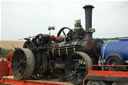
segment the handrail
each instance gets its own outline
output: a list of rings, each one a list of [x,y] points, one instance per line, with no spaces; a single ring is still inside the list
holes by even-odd
[[[90,67],[91,69],[89,70],[94,70],[91,68],[96,67],[103,67],[101,68],[105,67],[109,67],[108,71],[111,71],[111,68],[114,67],[121,67],[119,68],[124,67],[128,67],[128,65],[91,65]],[[101,70],[104,71],[104,69]]]
[[[113,66],[116,67],[114,66],[121,67],[125,67],[123,66],[128,67],[128,65],[90,65],[95,67],[96,66],[102,67],[103,66]]]

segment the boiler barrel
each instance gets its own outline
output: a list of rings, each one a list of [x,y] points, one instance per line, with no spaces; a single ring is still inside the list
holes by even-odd
[[[108,57],[106,56],[112,53],[117,53],[123,56],[125,60],[128,60],[128,39],[122,39],[120,40],[109,40],[105,42],[102,46],[101,50],[101,54],[102,58],[106,59],[104,58]]]

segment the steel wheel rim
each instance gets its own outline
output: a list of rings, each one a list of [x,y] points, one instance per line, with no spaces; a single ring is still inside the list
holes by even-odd
[[[18,56],[14,56],[11,62],[11,66],[13,70],[12,71],[13,74],[17,79],[22,77],[24,74],[24,72],[26,68],[26,56],[25,55],[21,50],[20,54],[21,52],[20,56],[16,57]],[[18,59],[18,57],[19,57],[19,58]],[[15,59],[14,60],[14,58],[15,58]],[[14,72],[14,70],[15,70],[15,71]]]

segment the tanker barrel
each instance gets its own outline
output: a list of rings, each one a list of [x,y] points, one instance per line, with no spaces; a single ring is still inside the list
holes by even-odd
[[[91,5],[86,5],[83,7],[85,11],[85,24],[86,28],[85,31],[88,32],[89,32],[89,28],[92,28],[92,9],[95,7]]]

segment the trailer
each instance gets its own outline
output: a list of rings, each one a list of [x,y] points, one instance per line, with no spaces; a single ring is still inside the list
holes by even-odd
[[[6,76],[2,78],[0,78],[0,85],[2,84],[2,85],[6,84],[4,85],[74,85],[72,83],[68,82],[59,82],[55,80],[17,80],[9,77],[13,77],[11,76]]]
[[[4,60],[0,61],[0,85],[73,85],[73,83],[69,82],[62,82],[58,80],[60,79],[36,79],[22,80],[16,80],[14,77],[14,75],[13,77],[11,72],[10,65],[10,61],[2,61]]]
[[[93,69],[89,70],[89,71],[87,75],[83,80],[83,85],[128,85],[128,65],[92,65],[91,68]],[[118,69],[117,71],[111,70],[114,68],[118,68]]]

